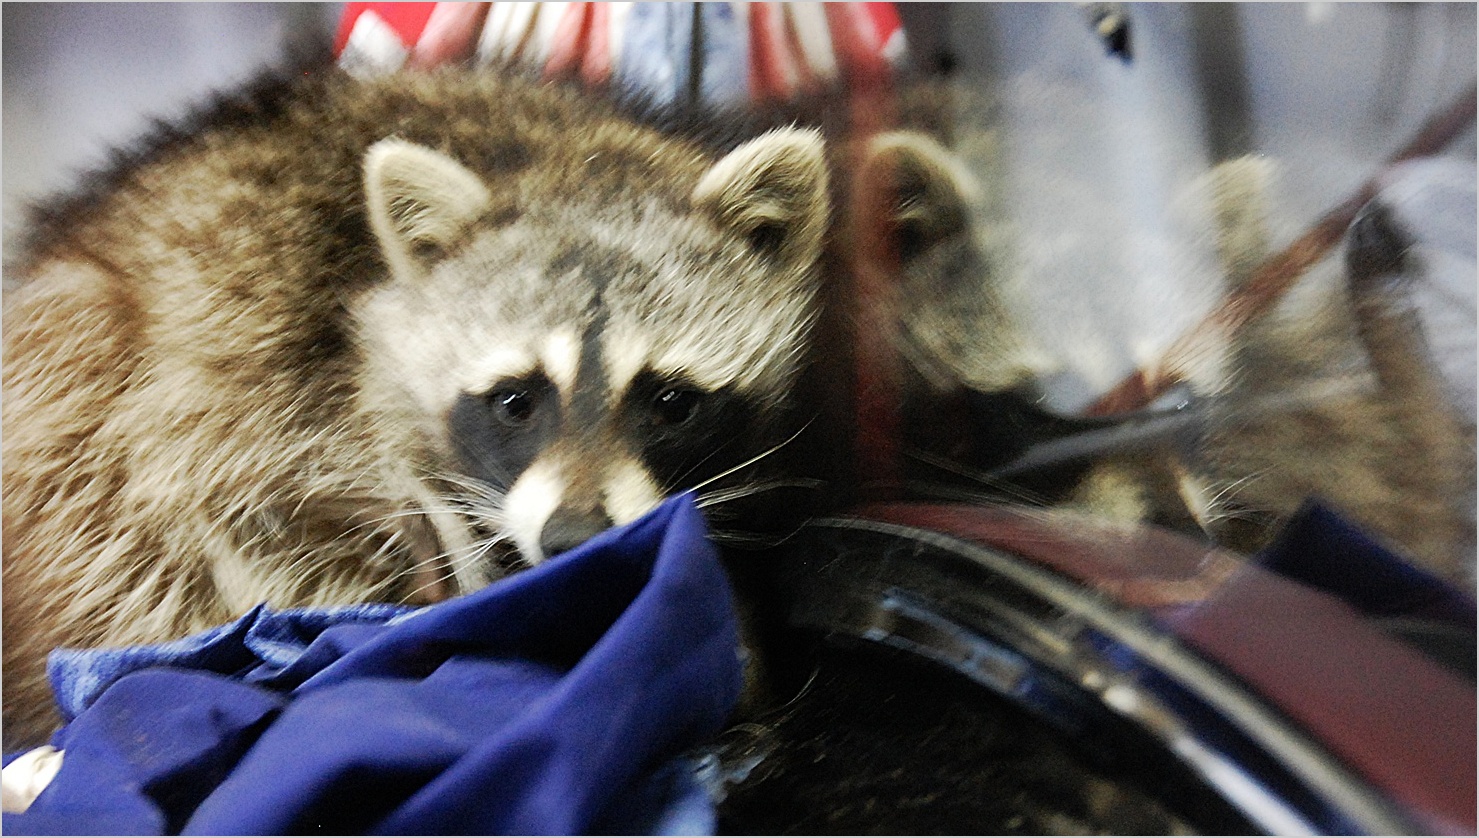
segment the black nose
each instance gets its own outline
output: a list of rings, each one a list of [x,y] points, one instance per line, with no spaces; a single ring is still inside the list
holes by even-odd
[[[611,519],[602,511],[576,510],[561,508],[555,511],[547,521],[542,529],[540,538],[541,548],[547,558],[574,548],[612,525]]]

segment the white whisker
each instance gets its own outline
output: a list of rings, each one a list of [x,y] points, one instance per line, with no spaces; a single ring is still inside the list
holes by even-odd
[[[977,484],[1006,496],[1015,501],[1035,506],[1042,506],[1048,503],[1047,499],[1011,482],[984,472],[927,452],[911,449],[905,454],[912,458],[965,478]],[[985,493],[977,493],[975,497],[981,497]]]
[[[799,488],[816,489],[826,484],[823,480],[799,478],[790,480],[775,480],[761,483],[745,484],[699,495],[696,505],[702,509],[708,508],[742,498],[781,488]]]
[[[810,420],[787,439],[751,458],[704,481],[689,488],[691,490],[697,492],[710,485],[775,453],[796,439],[812,424]]]

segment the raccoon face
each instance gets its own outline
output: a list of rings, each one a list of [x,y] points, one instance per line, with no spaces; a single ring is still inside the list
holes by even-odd
[[[486,564],[496,541],[510,541],[527,564],[573,547],[606,527],[636,519],[672,492],[695,488],[711,499],[753,489],[770,456],[793,432],[788,407],[811,325],[829,193],[821,142],[815,132],[774,131],[741,147],[695,178],[678,202],[655,191],[597,204],[572,195],[508,200],[491,184],[440,152],[394,140],[382,141],[366,155],[366,185],[371,221],[393,277],[353,306],[366,362],[362,391],[374,411],[415,432],[414,444],[430,450],[437,474],[428,476],[482,538],[460,564]]]
[[[864,192],[884,196],[878,208],[884,216],[876,221],[877,250],[870,256],[884,264],[899,288],[896,317],[900,332],[900,352],[933,389],[944,390],[963,384],[982,393],[1016,390],[1031,381],[1041,363],[1038,354],[1018,328],[1000,288],[1004,278],[992,255],[979,239],[975,216],[982,197],[973,177],[953,154],[926,135],[898,130],[874,136],[866,147],[859,178]]]
[[[899,349],[909,372],[902,397],[901,435],[913,458],[906,465],[908,478],[925,493],[946,497],[999,498],[1042,505],[1071,504],[1117,518],[1150,521],[1196,533],[1208,505],[1183,453],[1179,438],[1064,460],[1030,470],[1001,471],[1037,445],[1094,431],[1103,435],[1121,421],[1131,428],[1136,417],[1096,418],[1062,415],[1046,409],[1039,384],[1054,364],[1019,328],[1003,288],[999,259],[975,217],[982,200],[974,180],[954,155],[924,134],[900,131],[880,134],[869,140],[860,176],[865,188],[881,196],[877,238],[886,251],[879,256],[901,290],[898,301]]]

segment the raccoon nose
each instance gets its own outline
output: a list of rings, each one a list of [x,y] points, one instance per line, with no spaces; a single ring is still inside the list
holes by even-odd
[[[576,510],[560,508],[553,513],[543,526],[540,537],[540,546],[546,557],[551,557],[576,547],[595,535],[612,526],[613,522],[602,510]]]

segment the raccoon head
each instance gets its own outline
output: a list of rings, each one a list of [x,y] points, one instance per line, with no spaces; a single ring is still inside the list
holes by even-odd
[[[794,432],[789,399],[807,349],[829,201],[823,146],[816,132],[780,129],[748,142],[704,170],[689,159],[671,167],[689,182],[599,197],[542,192],[534,179],[487,180],[445,154],[398,140],[381,141],[366,154],[365,179],[369,218],[391,276],[353,306],[365,360],[361,389],[366,406],[426,452],[435,473],[424,477],[482,540],[453,561],[463,588],[477,585],[503,539],[529,564],[572,547],[601,530],[639,517],[672,492],[698,488],[713,518],[723,519],[723,499],[763,490],[760,476]]]
[[[1040,359],[1016,325],[1003,294],[1004,273],[1000,256],[985,242],[979,218],[980,189],[962,162],[928,135],[910,131],[892,131],[871,138],[864,152],[859,188],[874,198],[867,203],[883,216],[870,225],[879,232],[871,259],[882,263],[900,291],[897,296],[900,352],[936,391],[963,386],[990,393],[1016,388],[1032,378]]]
[[[1181,436],[1147,441],[1132,434],[1139,416],[1091,417],[1064,415],[1045,408],[1040,382],[1053,365],[1017,326],[1018,316],[1009,305],[1003,255],[991,239],[978,185],[956,156],[922,133],[899,131],[876,135],[866,148],[859,182],[873,199],[882,251],[875,254],[898,283],[899,350],[911,373],[902,395],[902,435],[914,458],[906,465],[911,483],[932,495],[1074,506],[1115,518],[1149,521],[1197,533],[1207,504]],[[1055,441],[1097,434],[1103,446],[1118,438],[1122,448],[1085,449],[1081,455],[1043,462],[1031,469],[1017,467],[1023,455]],[[1112,431],[1122,423],[1127,431],[1117,436]]]

